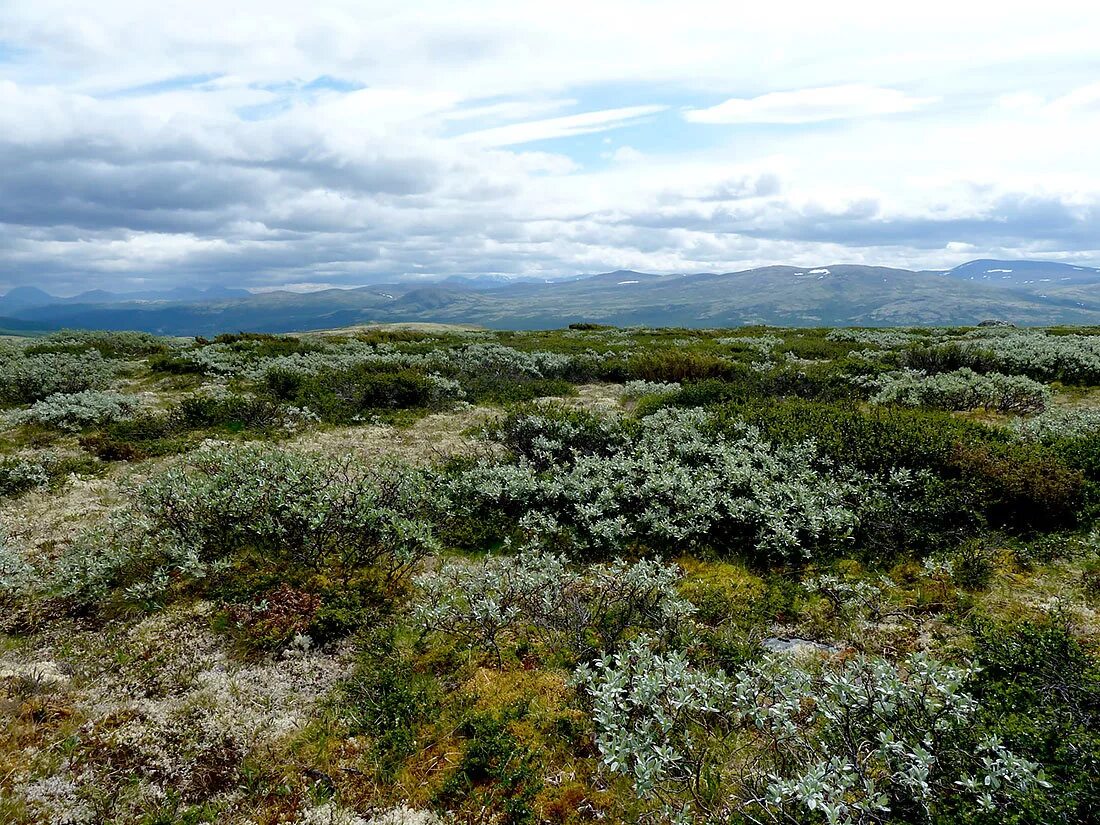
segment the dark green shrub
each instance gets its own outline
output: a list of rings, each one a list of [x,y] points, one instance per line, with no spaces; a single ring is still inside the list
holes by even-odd
[[[339,701],[349,721],[348,736],[370,736],[372,759],[377,776],[382,782],[391,780],[404,761],[421,749],[417,742],[418,727],[434,719],[440,704],[440,689],[435,679],[429,674],[418,673],[394,645],[392,633],[381,632],[368,639],[354,672],[339,688]]]
[[[716,378],[729,378],[745,369],[713,354],[683,349],[666,349],[664,350],[647,350],[632,356],[627,365],[627,374],[632,378],[655,382],[682,382]]]
[[[987,732],[1000,738],[1015,754],[1043,764],[1050,785],[1010,811],[1001,811],[1000,822],[1041,824],[1094,822],[1100,819],[1100,693],[1100,662],[1080,645],[1062,619],[1054,615],[1046,620],[1005,623],[982,621],[975,629],[975,663],[980,667],[970,688],[980,703],[983,726]]]
[[[280,419],[280,408],[268,400],[250,396],[231,395],[217,397],[191,396],[182,400],[172,414],[179,429],[198,429],[220,426],[236,429],[265,429],[276,425]]]
[[[532,805],[542,786],[538,760],[535,754],[518,742],[508,729],[508,717],[485,714],[473,714],[465,720],[459,732],[466,738],[466,745],[460,763],[444,784],[437,796],[437,803],[448,808],[462,807],[483,816],[486,811],[496,813],[494,820],[507,825],[520,825],[536,821]]]
[[[473,400],[501,404],[519,403],[544,397],[557,396],[567,396],[575,394],[574,386],[569,380],[558,378],[498,378],[490,376],[471,375],[462,377],[460,381],[467,397]]]
[[[282,398],[293,392],[292,399],[301,406],[307,406],[325,420],[342,423],[349,423],[380,411],[430,407],[439,397],[439,386],[430,377],[416,370],[406,369],[396,371],[373,364],[361,364],[348,369],[328,371],[296,381],[279,372],[269,385]]]

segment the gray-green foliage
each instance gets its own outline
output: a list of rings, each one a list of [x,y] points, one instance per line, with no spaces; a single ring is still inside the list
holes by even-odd
[[[321,574],[343,582],[365,575],[392,581],[408,574],[437,545],[426,512],[431,504],[423,474],[397,467],[361,468],[348,462],[307,456],[258,445],[215,445],[192,453],[185,462],[155,475],[132,491],[134,506],[117,514],[112,520],[84,533],[43,571],[44,590],[90,605],[117,591],[136,599],[153,596],[177,576],[191,581],[214,577],[236,565],[279,570],[288,575]]]
[[[963,368],[954,371],[930,375],[912,369],[890,373],[871,381],[877,391],[871,400],[877,404],[895,404],[912,407],[925,407],[944,410],[964,410],[981,409],[1015,413],[1026,413],[1044,410],[1052,395],[1048,387],[1024,376],[995,373],[980,374],[969,368]]]
[[[682,550],[707,544],[740,550],[773,559],[809,557],[817,550],[843,545],[857,525],[864,480],[820,459],[812,444],[776,447],[748,425],[720,432],[709,427],[710,416],[702,410],[663,410],[640,421],[636,437],[603,453],[575,454],[548,429],[538,453],[552,462],[521,457],[515,464],[484,462],[466,471],[455,482],[454,500],[463,505],[515,513],[534,544],[561,544],[587,554],[615,555],[632,546]]]
[[[22,552],[12,547],[8,542],[6,537],[0,532],[0,605],[16,601],[27,593],[33,588],[35,579],[35,571]]]
[[[1043,331],[1029,331],[993,328],[972,331],[960,345],[965,352],[1005,372],[1027,375],[1042,380],[1059,380],[1078,383],[1095,383],[1100,380],[1100,337],[1087,335],[1051,335]]]
[[[1014,421],[1012,426],[1015,432],[1025,439],[1047,443],[1063,439],[1072,439],[1100,435],[1100,409],[1088,408],[1053,408],[1033,417]]]
[[[646,639],[638,639],[622,651],[578,670],[577,680],[591,703],[597,745],[607,769],[630,776],[638,793],[656,800],[671,819],[723,820],[736,811],[757,822],[789,822],[817,816],[830,823],[929,821],[955,799],[989,811],[1045,781],[1039,766],[1012,754],[998,740],[975,733],[978,703],[964,688],[973,671],[914,654],[898,664],[881,657],[860,656],[841,662],[809,662],[773,655],[729,678],[720,671],[699,670],[678,652],[658,652]],[[755,740],[756,763],[745,773],[736,746],[748,736]]]
[[[264,561],[339,573],[380,565],[391,575],[407,568],[435,546],[430,525],[424,516],[426,483],[422,475],[396,467],[362,468],[350,462],[313,457],[263,446],[248,445],[201,450],[189,457],[185,465],[168,470],[149,480],[140,490],[138,500],[153,528],[196,550],[201,561],[222,559],[245,550],[256,551]]]
[[[29,355],[17,351],[0,359],[0,400],[16,403],[30,403],[58,393],[75,393],[87,390],[102,389],[108,385],[114,373],[114,366],[97,351],[93,351],[75,354],[66,352],[34,354]]]
[[[426,631],[442,632],[501,656],[502,644],[527,639],[538,641],[550,650],[568,649],[581,658],[616,647],[627,633],[643,630],[667,638],[679,631],[693,608],[675,589],[682,574],[677,567],[646,560],[629,563],[622,560],[580,568],[573,567],[563,556],[528,551],[514,556],[493,556],[482,562],[444,561],[439,567],[416,576],[418,596],[414,610],[414,622]]]
[[[642,380],[632,380],[625,383],[622,396],[627,399],[636,399],[651,395],[666,395],[676,392],[682,388],[679,382],[654,382]]]
[[[78,431],[88,426],[105,424],[130,418],[140,407],[140,401],[136,396],[113,392],[94,390],[87,390],[75,393],[57,393],[36,402],[26,410],[20,411],[13,416],[15,423],[32,423],[70,431]]]
[[[17,456],[0,456],[0,497],[15,495],[48,484],[50,479],[49,462],[41,458]]]

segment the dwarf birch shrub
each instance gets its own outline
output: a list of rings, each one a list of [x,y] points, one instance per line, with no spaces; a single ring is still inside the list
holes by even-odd
[[[113,374],[113,367],[97,350],[80,354],[63,353],[27,354],[17,353],[0,360],[0,400],[16,403],[31,403],[59,393],[78,393],[86,390],[103,389],[108,385]]]
[[[680,630],[693,610],[691,604],[679,596],[676,587],[683,575],[677,567],[644,560],[631,564],[621,560],[580,569],[573,568],[563,556],[528,551],[515,556],[492,557],[479,563],[450,560],[416,577],[418,593],[413,621],[425,631],[445,633],[502,657],[502,645],[530,638],[552,651],[566,647],[581,659],[617,647],[627,633],[643,630],[668,639]]]
[[[857,525],[863,478],[846,473],[820,458],[811,444],[777,447],[768,443],[750,426],[734,426],[719,433],[709,426],[711,418],[702,410],[664,410],[642,419],[632,440],[606,454],[576,454],[563,463],[538,464],[522,456],[513,464],[480,462],[455,477],[453,499],[466,508],[469,517],[499,512],[515,519],[533,544],[564,547],[584,556],[618,555],[624,547],[671,551],[707,545],[724,551],[746,552],[763,559],[799,559],[843,545]]]
[[[576,680],[591,704],[596,742],[606,769],[629,777],[639,795],[655,800],[669,820],[723,821],[737,812],[754,822],[792,822],[819,817],[832,824],[935,820],[939,814],[966,809],[993,812],[1013,798],[1046,783],[1039,765],[1014,755],[996,738],[977,731],[979,704],[965,688],[974,671],[914,654],[899,665],[879,657],[860,656],[844,662],[814,663],[773,655],[731,677],[693,668],[681,653],[658,653],[642,638],[623,651],[577,671]]]
[[[1051,397],[1050,389],[1042,384],[1020,375],[1006,375],[994,372],[981,374],[965,367],[956,371],[930,375],[913,370],[891,373],[872,380],[878,391],[871,399],[872,403],[949,410],[963,410],[982,409],[1008,413],[1030,413],[1045,409]]]
[[[130,418],[140,407],[140,400],[132,395],[92,390],[69,394],[58,393],[36,402],[28,410],[18,412],[13,419],[16,423],[31,423],[76,432],[93,425],[102,425]]]

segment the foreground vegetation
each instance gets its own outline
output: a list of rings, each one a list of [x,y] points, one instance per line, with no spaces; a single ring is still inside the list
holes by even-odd
[[[71,331],[4,343],[0,357],[0,821],[7,823],[577,823],[590,821],[732,823],[1077,823],[1100,817],[1100,330],[1011,328],[852,330],[606,328],[580,324],[563,331],[513,333],[447,328],[364,328],[298,337],[231,333],[211,340]]]

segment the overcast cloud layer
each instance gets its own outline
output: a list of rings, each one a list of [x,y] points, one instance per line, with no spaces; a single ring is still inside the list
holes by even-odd
[[[0,290],[30,283],[64,295],[99,287],[123,291],[184,284],[298,288],[361,284],[399,276],[480,273],[547,276],[630,268],[652,271],[723,271],[767,264],[868,263],[939,269],[976,257],[1040,257],[1100,265],[1100,12],[1095,4],[986,2],[867,3],[591,2],[242,1],[181,3],[18,1],[0,4]]]

